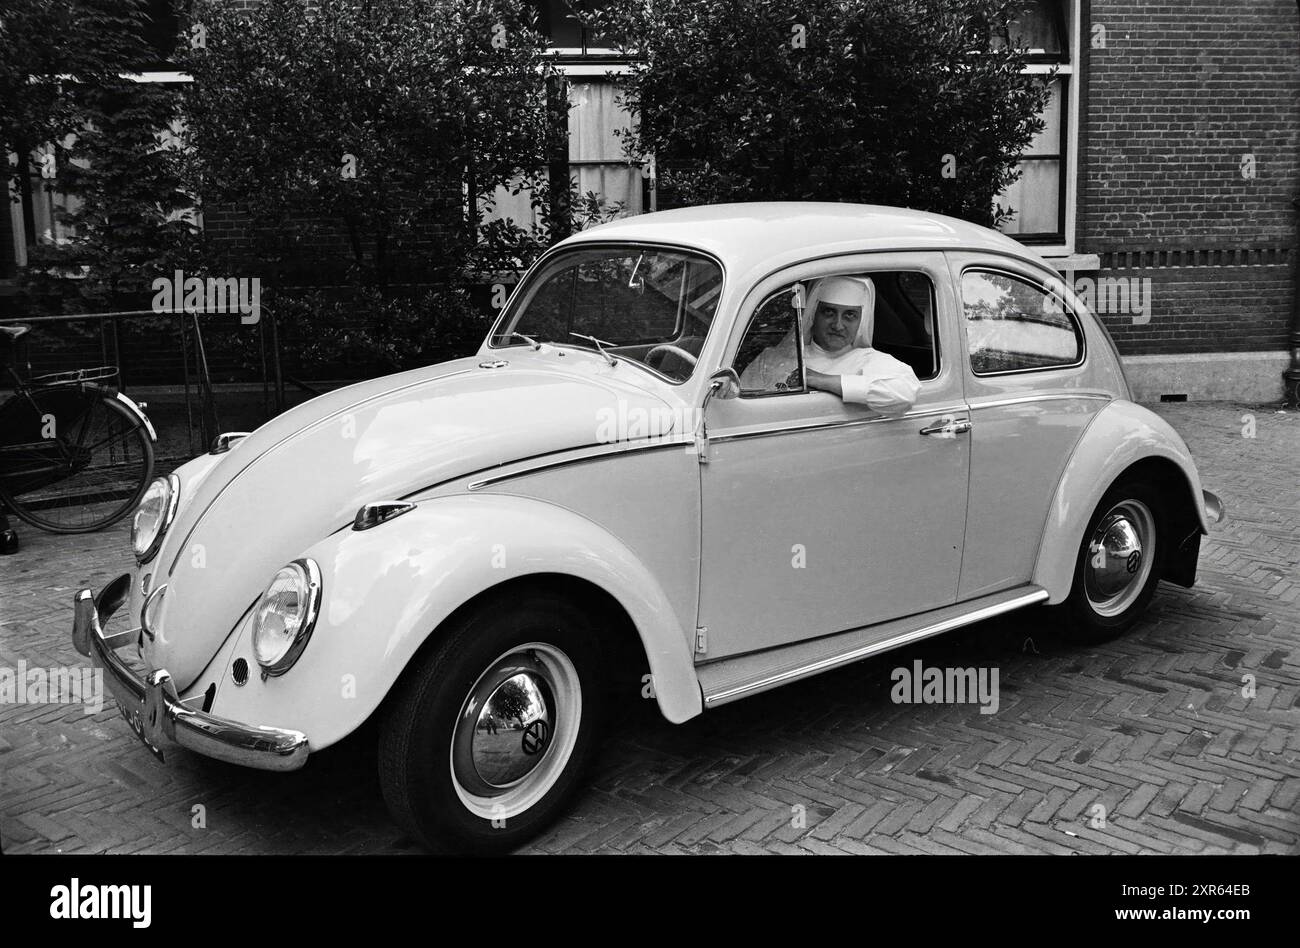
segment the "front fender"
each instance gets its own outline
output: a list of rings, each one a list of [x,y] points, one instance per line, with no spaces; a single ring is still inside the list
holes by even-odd
[[[1059,603],[1068,596],[1084,531],[1101,498],[1120,474],[1134,464],[1149,458],[1160,458],[1175,464],[1186,480],[1196,520],[1202,533],[1209,533],[1209,524],[1203,504],[1200,478],[1184,441],[1168,423],[1146,408],[1125,400],[1115,400],[1099,411],[1079,441],[1060,478],[1047,516],[1032,581],[1049,591],[1049,603]]]
[[[145,429],[151,441],[155,443],[158,441],[156,431],[152,423],[139,404],[118,390],[114,395],[115,399],[120,403],[134,416]]]
[[[686,630],[681,629],[659,584],[630,549],[594,523],[563,508],[532,499],[492,494],[435,497],[392,521],[366,531],[341,530],[305,552],[321,566],[323,595],[319,620],[299,661],[283,676],[262,680],[251,650],[251,609],[199,685],[218,680],[213,712],[239,721],[302,730],[314,752],[348,735],[375,711],[422,644],[455,609],[481,592],[512,579],[538,574],[563,574],[591,582],[613,596],[629,614],[644,647],[661,712],[672,722],[681,722],[702,712],[702,700]],[[242,656],[253,670],[246,685],[234,686],[228,668]]]

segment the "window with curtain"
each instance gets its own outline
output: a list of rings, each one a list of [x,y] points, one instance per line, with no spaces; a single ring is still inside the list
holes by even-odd
[[[580,196],[592,191],[609,203],[623,202],[625,215],[641,214],[644,209],[644,187],[640,166],[628,163],[622,152],[622,142],[614,132],[629,127],[631,115],[617,101],[617,88],[602,77],[571,79],[568,84],[570,107],[568,118],[569,164],[570,179],[577,186]],[[511,219],[525,228],[537,224],[537,210],[531,206],[530,193],[526,190],[511,195],[512,188],[498,187],[490,205],[481,208],[480,219],[483,223],[498,219]]]
[[[80,200],[57,190],[57,181],[43,178],[36,168],[30,174],[33,222],[33,229],[38,243],[65,244],[75,236],[73,229],[60,221],[60,212],[73,213],[81,206]]]
[[[629,164],[623,152],[623,142],[615,133],[630,126],[632,116],[617,100],[617,87],[602,79],[572,80],[569,85],[571,108],[569,115],[569,157],[571,178],[576,180],[579,193],[595,192],[610,203],[623,202],[626,215],[639,214],[643,209],[643,181],[639,165]]]
[[[1048,83],[1050,98],[1042,115],[1046,125],[1019,159],[1019,179],[995,199],[996,203],[1015,212],[1013,217],[1001,226],[1002,231],[1026,243],[1059,243],[1065,240],[1066,158],[1070,117],[1068,113],[1069,89],[1073,68],[1069,53],[1069,0],[1037,0],[1029,4],[1001,39],[1029,49],[1027,72],[1039,75]]]

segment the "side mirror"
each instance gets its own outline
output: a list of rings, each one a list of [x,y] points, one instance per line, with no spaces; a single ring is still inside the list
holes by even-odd
[[[740,379],[734,368],[728,367],[716,371],[710,378],[709,387],[709,393],[713,397],[725,400],[737,397],[740,393]]]

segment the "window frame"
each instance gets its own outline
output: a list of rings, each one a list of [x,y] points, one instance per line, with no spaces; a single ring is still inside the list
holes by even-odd
[[[1022,73],[1046,75],[1053,72],[1062,81],[1061,108],[1060,178],[1058,188],[1058,219],[1061,231],[1006,235],[1048,257],[1067,256],[1075,252],[1078,196],[1078,180],[1081,106],[1082,66],[1082,0],[1058,0],[1054,5],[1058,28],[1064,30],[1061,54],[1031,52]],[[1025,154],[1017,159],[1052,156]]]
[[[747,391],[741,386],[738,398],[752,400],[793,395],[808,394],[813,390],[808,389],[803,336],[799,330],[799,314],[797,310],[795,325],[797,369],[800,375],[800,386],[799,390]],[[731,359],[730,368],[735,369],[736,358],[761,310],[770,302],[777,297],[792,290],[795,285],[803,284],[807,281],[798,280],[777,289],[763,298],[754,308],[740,337],[736,354]],[[737,372],[738,378],[741,373]]]
[[[19,200],[21,188],[11,181],[9,188],[5,190],[11,201],[8,222],[0,219],[0,226],[9,226],[13,241],[13,260],[11,266],[15,274],[10,277],[0,276],[0,286],[11,286],[16,285],[24,268],[28,266],[30,250],[43,243],[43,234],[34,232],[35,224],[34,208]],[[138,72],[122,73],[121,76],[139,84],[187,84],[193,81],[189,75],[175,70],[147,67]],[[0,159],[8,162],[11,170],[20,160],[14,152],[0,149]],[[201,211],[193,208],[194,223],[201,231],[204,225]],[[28,233],[29,227],[32,231],[30,238]],[[69,278],[80,278],[80,274]]]
[[[719,257],[703,249],[679,244],[646,240],[598,241],[593,240],[555,246],[540,257],[520,279],[491,326],[484,342],[484,348],[495,351],[501,351],[529,345],[522,341],[496,345],[493,340],[500,338],[505,326],[517,308],[524,303],[523,288],[553,262],[553,258],[575,252],[583,252],[598,249],[638,247],[647,250],[674,252],[689,256],[695,256],[712,263],[718,268],[720,278],[716,294],[715,312],[709,323],[700,348],[701,357],[706,350],[719,321],[719,308],[724,299],[729,277],[726,266]],[[636,359],[628,359],[660,379],[674,386],[682,386],[696,380],[703,359],[698,356],[696,364],[686,379],[676,379]],[[566,345],[592,352],[599,352],[596,347],[582,344],[580,340]],[[679,323],[684,324],[685,314],[679,310]]]
[[[924,270],[907,268],[901,268],[892,270],[869,271],[861,275],[870,276],[870,272],[885,273],[914,273],[924,278],[929,286],[930,308],[930,318],[933,334],[931,341],[934,358],[933,372],[924,378],[918,375],[917,380],[923,384],[938,379],[943,372],[943,346],[941,342],[939,325],[940,321],[938,303],[938,289],[932,276]],[[873,349],[875,340],[873,331]]]
[[[579,46],[560,46],[555,43],[555,24],[550,22],[549,11],[543,9],[548,5],[544,1],[528,4],[538,12],[538,31],[547,37],[552,55],[556,56],[558,61],[568,63],[597,63],[624,64],[628,62],[630,57],[613,47],[598,46],[591,44],[594,39],[591,29],[579,20],[578,25]],[[578,0],[578,4],[584,8],[583,13],[590,13],[586,0]],[[540,21],[544,15],[547,19],[546,28],[543,28]],[[567,1],[563,4],[569,7],[572,13],[574,4]]]
[[[966,365],[974,378],[979,379],[1074,369],[1083,366],[1087,360],[1087,337],[1082,321],[1069,301],[1061,294],[1050,288],[1048,282],[1016,271],[990,264],[974,263],[962,267],[956,287],[962,331],[966,344]],[[1061,311],[1070,322],[1078,345],[1078,357],[1074,362],[985,372],[976,371],[972,358],[969,335],[967,331],[969,320],[966,314],[964,287],[966,276],[974,271],[1006,277],[1034,287],[1043,293],[1060,301]]]
[[[776,296],[787,291],[795,284],[804,284],[806,295],[808,282],[835,276],[853,276],[874,279],[876,275],[910,273],[918,275],[927,281],[929,289],[932,331],[931,345],[934,358],[934,371],[922,379],[918,374],[917,379],[922,385],[939,380],[943,375],[944,367],[943,354],[944,348],[941,342],[938,288],[933,275],[922,267],[897,267],[836,272],[810,278],[798,279],[769,293],[754,307],[736,344],[736,351],[730,356],[729,367],[734,369],[737,356],[759,311]],[[743,387],[738,397],[751,400],[780,396],[812,394],[816,391],[807,387],[807,369],[804,355],[805,347],[803,333],[797,333],[797,351],[802,384],[802,389],[745,394]]]

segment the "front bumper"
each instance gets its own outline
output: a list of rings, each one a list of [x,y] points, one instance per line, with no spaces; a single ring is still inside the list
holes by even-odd
[[[89,589],[82,589],[74,598],[73,643],[78,652],[89,657],[93,665],[104,670],[104,680],[137,735],[161,759],[167,741],[208,757],[251,768],[275,771],[290,771],[303,767],[310,752],[306,735],[298,731],[242,724],[189,708],[179,697],[170,674],[164,668],[152,672],[143,680],[117,656],[116,650],[137,640],[139,629],[107,635],[101,627],[124,602],[131,578],[125,574],[109,584],[95,597]]]

